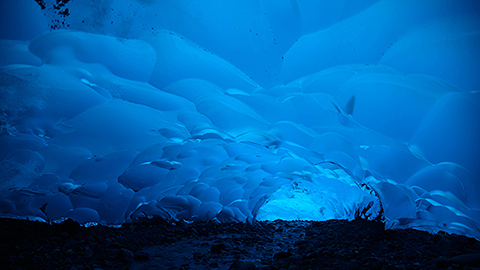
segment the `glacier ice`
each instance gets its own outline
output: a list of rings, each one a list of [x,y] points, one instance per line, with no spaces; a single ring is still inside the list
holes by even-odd
[[[480,5],[474,1],[420,1],[380,0],[353,2],[349,1],[174,1],[97,1],[92,5],[77,0],[67,3],[69,14],[50,8],[54,0],[46,0],[44,10],[33,1],[1,2],[0,58],[0,211],[2,216],[40,219],[50,222],[68,217],[82,223],[116,224],[154,215],[177,219],[251,222],[278,219],[326,219],[383,218],[388,228],[415,228],[435,232],[440,230],[480,238],[480,110],[479,77]]]

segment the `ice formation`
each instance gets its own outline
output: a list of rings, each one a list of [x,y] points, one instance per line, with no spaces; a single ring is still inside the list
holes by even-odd
[[[199,0],[165,1],[148,0],[126,1],[46,1],[1,1],[0,80],[0,210],[2,216],[34,218],[49,221],[70,217],[82,223],[93,222],[116,224],[152,215],[178,219],[252,222],[256,220],[287,219],[350,219],[360,216],[371,219],[383,215],[388,228],[418,228],[434,232],[441,230],[480,238],[480,75],[480,4],[476,1],[438,1],[392,0],[352,1],[266,0],[232,1]]]

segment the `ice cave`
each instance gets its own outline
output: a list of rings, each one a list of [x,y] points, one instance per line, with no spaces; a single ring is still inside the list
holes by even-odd
[[[351,1],[271,0],[139,0],[133,1],[111,0],[9,0],[0,3],[0,216],[10,218],[26,218],[50,223],[70,218],[82,224],[117,225],[143,217],[156,216],[175,220],[255,223],[262,220],[282,220],[381,219],[390,229],[413,228],[435,233],[441,231],[480,239],[480,0],[373,0]]]

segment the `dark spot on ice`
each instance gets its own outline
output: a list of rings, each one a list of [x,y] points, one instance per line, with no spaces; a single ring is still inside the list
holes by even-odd
[[[45,2],[42,0],[35,0],[35,1],[41,8],[43,11],[46,7]]]
[[[352,96],[349,100],[345,106],[345,109],[344,109],[347,114],[352,115],[353,113],[355,102],[355,96]]]

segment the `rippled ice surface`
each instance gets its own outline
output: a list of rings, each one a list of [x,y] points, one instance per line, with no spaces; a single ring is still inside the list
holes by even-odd
[[[144,216],[159,215],[166,218],[197,220],[242,221],[285,219],[316,220],[384,217],[388,228],[412,227],[436,232],[440,230],[480,237],[480,100],[479,96],[480,40],[479,4],[474,1],[363,1],[359,2],[285,1],[93,1],[93,5],[78,1],[22,1],[0,4],[2,8],[0,52],[0,211],[3,216],[32,218],[51,221],[70,217],[82,223],[118,224]]]

